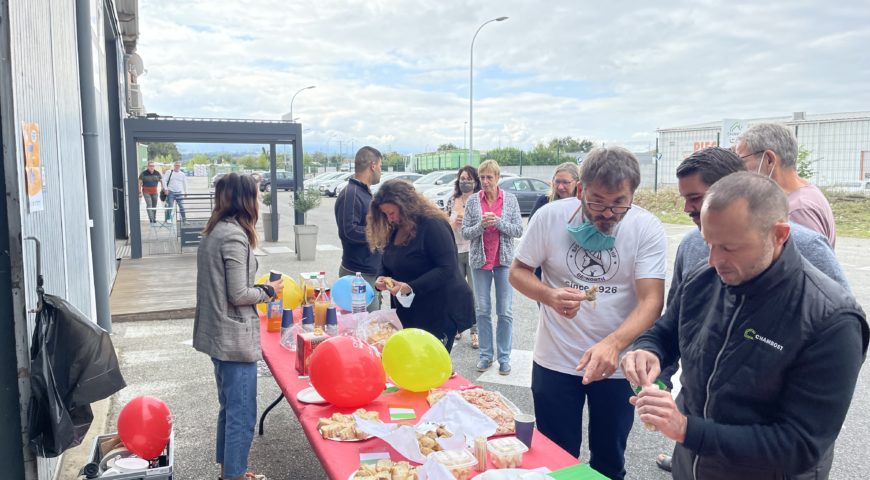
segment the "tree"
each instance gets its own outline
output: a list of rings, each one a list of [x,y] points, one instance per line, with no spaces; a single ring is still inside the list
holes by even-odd
[[[159,159],[164,163],[172,163],[181,159],[181,155],[175,143],[156,142],[148,144],[148,160],[157,161]]]
[[[812,167],[813,162],[809,160],[809,156],[813,152],[809,150],[803,145],[800,144],[796,162],[796,171],[801,178],[808,179],[812,178],[815,172]]]
[[[196,153],[198,154],[194,154],[190,161],[188,163],[189,166],[198,165],[207,165],[212,163],[212,161],[208,154],[200,153]]]
[[[404,168],[405,162],[405,157],[397,152],[389,152],[384,155],[382,163],[382,167],[395,169],[400,166]]]
[[[451,143],[446,143],[448,144],[441,144],[437,149],[437,151],[458,150],[458,147]]]

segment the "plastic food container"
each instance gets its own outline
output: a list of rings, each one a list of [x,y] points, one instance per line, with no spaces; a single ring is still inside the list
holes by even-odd
[[[445,450],[432,453],[430,457],[448,468],[456,480],[468,480],[474,475],[473,468],[477,461],[474,456],[468,450]]]
[[[501,437],[487,442],[488,449],[492,463],[497,469],[508,468],[517,468],[522,466],[523,454],[528,451],[528,447],[515,437]]]

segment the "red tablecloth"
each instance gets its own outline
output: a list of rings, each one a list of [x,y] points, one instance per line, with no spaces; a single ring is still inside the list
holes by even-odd
[[[296,414],[305,433],[329,477],[335,480],[346,480],[359,466],[359,451],[389,451],[395,461],[404,459],[382,440],[377,438],[359,442],[339,442],[323,439],[317,429],[317,423],[320,418],[331,416],[335,412],[350,413],[355,409],[340,409],[330,405],[313,405],[299,402],[296,397],[299,391],[310,386],[308,380],[299,379],[295,366],[296,354],[280,346],[280,334],[267,332],[265,320],[261,324],[261,343],[263,356],[282,392]],[[535,429],[531,449],[524,455],[523,468],[545,467],[555,470],[580,463],[576,459]],[[389,421],[389,406],[413,408],[418,419],[429,409],[425,394],[400,390],[392,393],[383,394],[370,404],[363,407],[368,411],[378,411],[382,420]],[[458,374],[444,385],[445,388],[458,388],[471,383]],[[408,420],[407,423],[415,424],[417,420]]]

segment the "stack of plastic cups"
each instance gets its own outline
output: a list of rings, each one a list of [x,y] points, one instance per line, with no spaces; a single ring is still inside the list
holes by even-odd
[[[337,317],[336,307],[331,305],[327,308],[326,319],[325,331],[326,335],[333,337],[338,336],[338,332]]]
[[[293,309],[284,309],[282,316],[280,340],[280,344],[291,351],[296,351],[297,347],[297,341],[296,337],[298,333],[298,328],[293,321]]]
[[[314,310],[312,304],[303,304],[302,327],[302,332],[314,332]]]

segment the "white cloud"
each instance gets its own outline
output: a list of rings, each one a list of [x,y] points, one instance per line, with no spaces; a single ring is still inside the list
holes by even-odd
[[[386,0],[250,1],[141,1],[139,51],[149,72],[141,80],[148,109],[164,115],[276,119],[289,110],[290,98],[297,89],[313,84],[318,88],[297,95],[293,115],[301,118],[309,145],[343,142],[415,150],[450,142],[461,146],[468,113],[468,66],[471,37],[483,21],[505,14],[510,20],[487,25],[476,38],[475,53],[474,146],[482,149],[511,145],[523,148],[556,136],[586,137],[610,143],[654,139],[655,128],[730,118],[783,115],[794,111],[823,112],[870,110],[870,58],[865,54],[870,34],[870,12],[862,0],[847,0],[830,6],[816,1],[732,2],[708,0],[701,2],[530,2],[510,0],[495,3],[465,0],[439,2]]]

